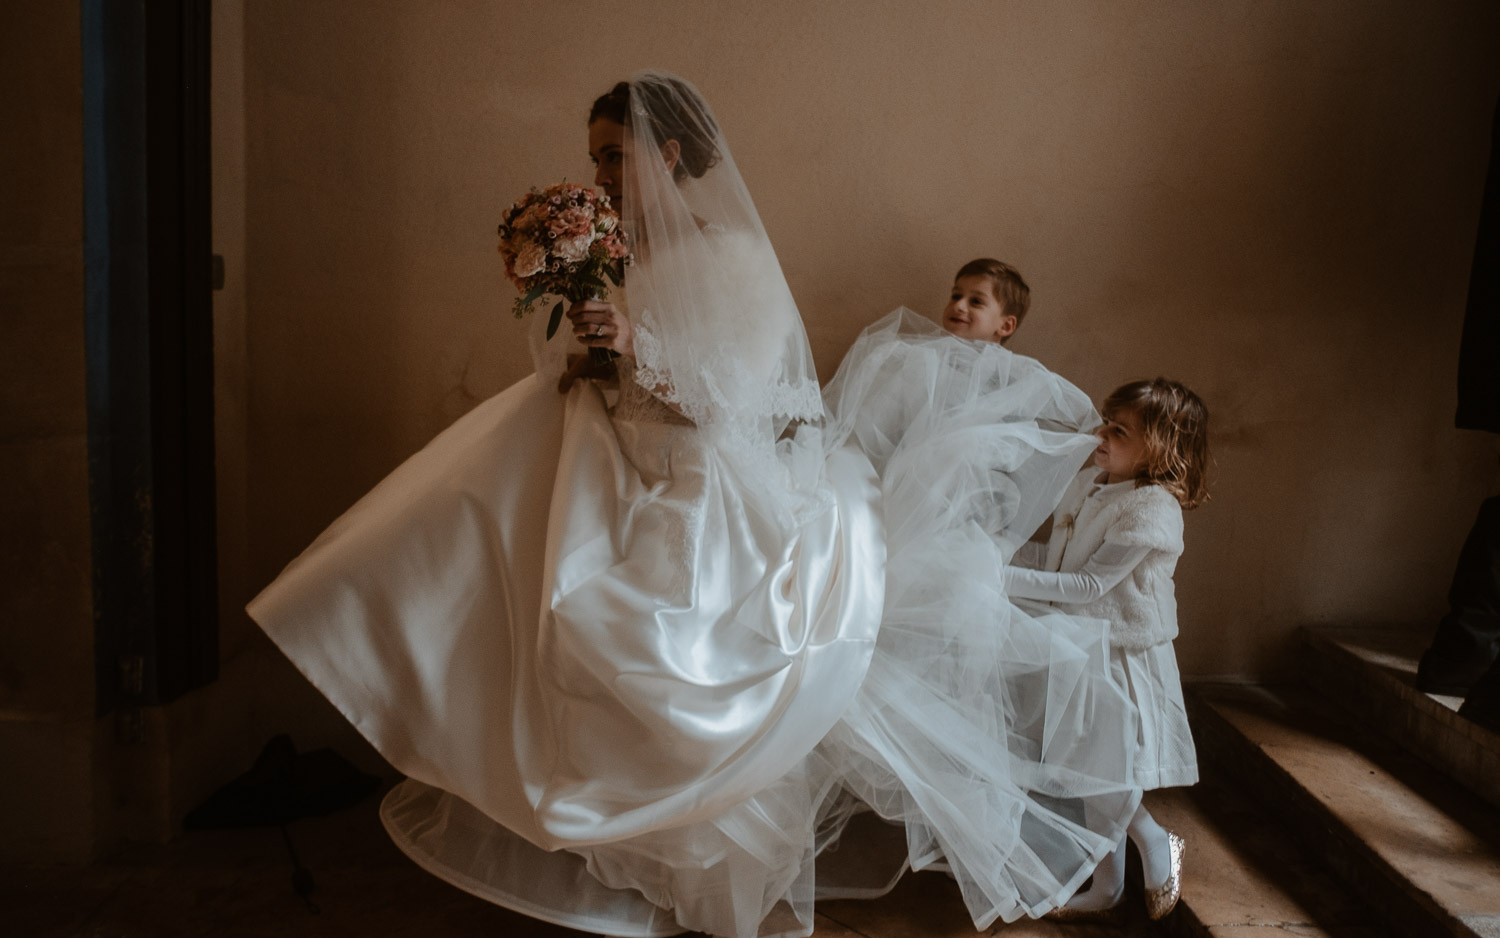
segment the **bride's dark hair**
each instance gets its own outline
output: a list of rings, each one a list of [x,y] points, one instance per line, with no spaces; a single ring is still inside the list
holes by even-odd
[[[623,81],[616,84],[610,91],[596,99],[591,108],[588,122],[590,125],[601,118],[625,126],[628,108],[630,84]]]
[[[720,154],[715,143],[719,130],[706,104],[692,87],[678,79],[664,76],[656,83],[642,85],[635,91],[649,100],[647,110],[654,135],[659,141],[676,140],[681,150],[674,176],[679,181],[687,176],[698,178],[720,161]],[[629,100],[633,88],[629,82],[619,82],[610,91],[596,99],[592,106],[588,123],[603,119],[626,126],[631,125]]]

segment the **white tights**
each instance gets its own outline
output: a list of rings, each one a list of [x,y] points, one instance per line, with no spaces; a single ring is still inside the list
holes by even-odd
[[[1135,844],[1141,858],[1144,884],[1148,891],[1159,888],[1164,885],[1170,873],[1170,847],[1167,833],[1141,805],[1132,817],[1126,832],[1128,839]],[[1126,853],[1126,838],[1122,838],[1116,848],[1102,860],[1094,872],[1092,885],[1086,890],[1081,891],[1066,903],[1066,907],[1082,911],[1092,911],[1108,909],[1119,903],[1123,894]]]

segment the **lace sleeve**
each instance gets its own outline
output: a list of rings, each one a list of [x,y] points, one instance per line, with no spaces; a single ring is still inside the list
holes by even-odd
[[[629,368],[634,374],[634,380],[644,387],[660,387],[669,386],[663,362],[661,342],[657,336],[658,329],[650,310],[641,310],[633,324],[633,338],[635,357],[631,359],[622,359],[622,366],[628,362]]]
[[[635,359],[622,357],[616,361],[620,395],[613,412],[615,419],[637,422],[663,423],[688,426],[694,425],[692,421],[677,410],[655,390],[641,379],[641,369]]]

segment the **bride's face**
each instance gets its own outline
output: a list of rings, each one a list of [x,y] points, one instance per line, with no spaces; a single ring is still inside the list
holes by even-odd
[[[623,125],[604,118],[599,118],[589,124],[589,145],[590,157],[596,168],[594,183],[608,195],[616,208],[620,209],[626,153],[626,134]],[[668,140],[661,147],[661,156],[666,171],[670,174],[676,169],[680,156],[680,144],[675,140]]]
[[[589,123],[589,154],[596,167],[594,183],[611,198],[617,209],[622,195],[625,133],[623,125],[607,119],[601,118]]]

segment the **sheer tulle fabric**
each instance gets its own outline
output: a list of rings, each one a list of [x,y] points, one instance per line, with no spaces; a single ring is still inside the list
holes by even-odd
[[[887,521],[897,525],[909,519],[939,530],[980,529],[1001,544],[1006,561],[1047,518],[1097,442],[1089,432],[1102,421],[1085,394],[1035,361],[994,343],[957,339],[923,316],[902,307],[873,324],[859,336],[825,391],[829,420],[825,433],[831,446],[848,441],[865,453],[880,473],[887,503],[902,511]]]
[[[906,824],[910,865],[943,864],[957,880],[977,925],[1042,913],[1070,897],[1118,840],[1140,795],[1129,788],[1137,717],[1123,689],[1111,678],[1106,622],[1056,615],[1032,616],[1008,602],[1002,566],[1055,504],[1092,447],[1097,414],[1081,392],[1032,361],[996,345],[956,339],[912,312],[900,309],[863,332],[827,389],[830,440],[855,440],[879,470],[888,549],[885,613],[865,683],[819,750],[840,771],[840,784],[885,818]]]
[[[821,418],[820,389],[802,321],[755,208],[719,126],[699,93],[686,80],[649,70],[632,77],[622,207],[623,225],[638,260],[628,276],[635,336],[637,381],[677,407],[723,448],[732,448],[747,481],[766,487],[769,497],[796,508],[787,496],[804,494],[816,485],[817,465],[778,456],[776,445],[790,423]],[[737,251],[724,251],[715,242],[728,232],[740,244]],[[657,155],[665,152],[678,154],[671,166]]]

